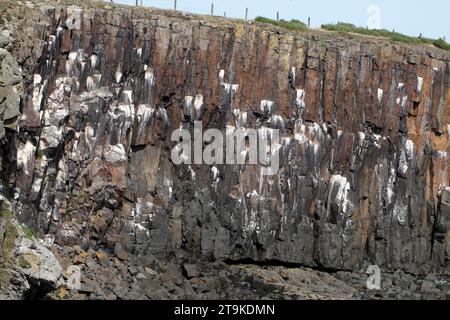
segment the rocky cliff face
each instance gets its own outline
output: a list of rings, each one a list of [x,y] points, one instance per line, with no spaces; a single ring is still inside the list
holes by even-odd
[[[12,201],[19,220],[36,229],[40,235],[56,245],[110,250],[166,258],[289,263],[330,270],[359,270],[367,264],[376,264],[385,270],[400,270],[417,275],[432,272],[449,273],[450,241],[448,218],[450,211],[449,167],[450,101],[450,54],[433,48],[409,46],[372,38],[354,38],[321,31],[295,33],[259,24],[150,10],[106,6],[99,3],[91,7],[21,4],[13,7],[6,0],[3,26],[4,50],[0,52],[0,62],[13,56],[21,69],[21,77],[5,76],[9,69],[2,63],[0,89],[7,99],[1,99],[0,135],[2,139],[2,179],[4,195]],[[193,130],[193,121],[201,121],[204,129],[252,128],[281,131],[280,168],[276,175],[263,176],[259,165],[173,165],[171,133],[181,127]],[[21,117],[16,119],[19,94]]]

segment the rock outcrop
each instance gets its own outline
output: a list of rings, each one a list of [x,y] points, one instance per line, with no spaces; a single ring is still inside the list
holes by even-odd
[[[387,271],[402,270],[410,274],[450,273],[449,193],[450,77],[450,53],[436,49],[389,42],[383,39],[345,36],[319,30],[297,33],[260,24],[149,9],[109,6],[99,2],[83,7],[52,4],[38,5],[20,2],[17,6],[6,0],[2,27],[10,31],[0,50],[0,136],[2,140],[2,182],[7,196],[11,197],[19,219],[62,247],[79,245],[84,249],[102,249],[114,254],[201,259],[205,261],[246,261],[287,263],[328,270],[358,271],[371,263]],[[230,128],[251,128],[280,133],[280,168],[274,176],[261,175],[262,165],[175,165],[171,160],[173,130],[183,128],[194,131],[194,121],[201,121],[204,129],[216,128],[225,135]],[[21,116],[16,127],[19,97]],[[25,9],[28,18],[20,19]]]
[[[18,222],[13,212],[4,209],[0,213],[0,300],[8,299],[41,298],[54,291],[60,286],[59,282],[63,281],[62,274],[62,269],[58,260],[52,252],[32,234],[31,229],[25,227]],[[5,200],[2,204],[3,209],[7,202]]]
[[[0,156],[1,172],[0,174],[3,181],[7,184],[13,184],[14,180],[14,172],[16,167],[15,163],[16,161],[14,153],[11,153],[10,145],[14,145],[15,133],[17,127],[19,116],[20,97],[23,93],[22,72],[16,61],[13,57],[7,50],[2,48],[8,39],[5,33],[0,33],[0,148],[1,152]],[[3,194],[6,191],[3,186]]]

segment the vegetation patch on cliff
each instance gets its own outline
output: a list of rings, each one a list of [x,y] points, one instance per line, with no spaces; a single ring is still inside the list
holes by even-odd
[[[275,20],[264,17],[259,16],[255,18],[256,22],[272,24],[286,29],[292,30],[303,31],[307,31],[308,29],[307,25],[304,23],[298,20],[292,20],[288,21],[284,20]]]
[[[3,220],[4,229],[4,233],[0,239],[1,244],[0,247],[1,252],[0,257],[0,289],[4,288],[8,284],[10,276],[9,270],[15,262],[13,252],[15,245],[15,241],[18,235],[18,232],[12,220],[15,216],[13,212],[9,211],[0,211],[0,224]]]
[[[411,44],[422,44],[433,45],[438,48],[450,51],[450,45],[445,40],[441,38],[437,39],[438,40],[422,37],[414,37],[405,35],[394,31],[390,31],[383,29],[370,29],[356,26],[352,24],[340,22],[336,24],[325,24],[321,26],[324,30],[332,31],[348,33],[353,33],[372,36],[388,38],[395,42],[399,42]]]
[[[31,228],[27,226],[18,224],[13,220],[17,218],[14,212],[7,210],[0,211],[0,228],[4,231],[0,230],[0,289],[6,288],[10,280],[10,271],[19,263],[23,267],[23,262],[19,259],[16,258],[14,252],[16,244],[16,240],[19,236],[19,228],[23,231],[24,236],[32,240],[37,238],[35,231]]]

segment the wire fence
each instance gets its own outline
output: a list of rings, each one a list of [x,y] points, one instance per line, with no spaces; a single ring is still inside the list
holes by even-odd
[[[246,7],[243,11],[243,16],[242,14],[241,18],[244,18],[247,22],[249,19],[249,14],[250,12],[248,7]],[[215,3],[211,1],[209,13],[212,16],[217,16],[215,13]],[[173,3],[173,8],[174,12],[179,10],[178,5],[178,0],[171,0]],[[136,0],[135,5],[138,6],[143,6],[146,4],[143,4],[143,0]],[[278,10],[276,13],[276,21],[280,21],[280,13]],[[308,17],[308,22],[307,24],[309,28],[311,25],[311,19],[312,18]],[[227,17],[228,15],[226,11],[223,12],[223,17]],[[114,0],[110,0],[110,2],[115,2]],[[239,17],[235,17],[238,18],[239,18]]]
[[[249,9],[250,8],[246,7],[241,18],[244,18],[246,22],[247,21],[249,20]],[[209,13],[211,16],[215,16],[215,3],[211,1]],[[168,0],[173,2],[173,10],[176,11],[178,10],[178,0]],[[137,5],[135,6],[144,6],[143,1],[144,0],[136,0],[135,4]],[[307,24],[306,24],[308,28],[311,28],[311,17],[308,17],[307,20]],[[280,17],[280,13],[278,10],[276,13],[276,21],[278,21],[282,20]],[[227,17],[228,16],[226,11],[223,12],[223,17]],[[423,37],[422,33],[417,37],[420,39]],[[110,0],[110,2],[117,2],[120,0]],[[446,37],[441,38],[445,41],[446,41]],[[391,31],[395,33],[395,30]],[[235,17],[238,18],[240,17]]]

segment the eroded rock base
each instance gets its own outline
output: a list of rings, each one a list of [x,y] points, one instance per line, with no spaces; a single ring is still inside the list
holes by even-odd
[[[227,264],[222,262],[194,264],[160,260],[152,256],[142,257],[127,256],[120,252],[113,254],[102,251],[83,251],[78,247],[58,248],[56,255],[66,260],[66,264],[76,264],[82,269],[81,290],[70,290],[64,286],[47,296],[53,299],[213,299],[276,299],[299,300],[350,299],[354,300],[371,299],[450,299],[450,277],[431,275],[424,277],[413,276],[399,271],[392,274],[382,273],[382,290],[368,291],[366,284],[368,276],[365,272],[340,272],[329,273],[306,268],[248,264]]]

